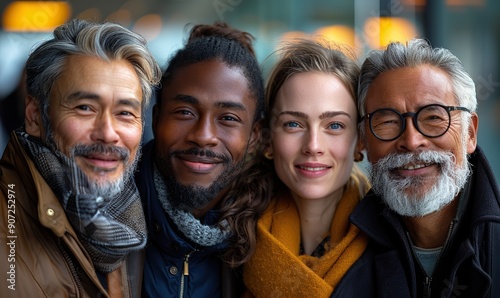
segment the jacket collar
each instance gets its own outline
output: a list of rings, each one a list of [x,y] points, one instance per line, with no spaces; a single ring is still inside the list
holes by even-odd
[[[10,146],[7,150],[16,153],[12,155],[7,155],[7,161],[13,164],[19,172],[24,184],[28,187],[33,188],[32,193],[37,195],[29,198],[34,202],[27,202],[28,198],[24,199],[20,198],[24,202],[22,206],[26,205],[28,213],[35,218],[39,218],[40,223],[44,226],[52,230],[58,237],[62,237],[64,233],[68,231],[76,238],[75,234],[58,199],[37,169],[34,163],[29,157],[24,149],[20,144],[16,134],[12,132]],[[29,206],[36,206],[36,210]],[[35,203],[35,198],[38,202]]]
[[[2,159],[13,166],[21,179],[28,195],[16,198],[29,215],[38,219],[41,224],[52,231],[55,235],[63,239],[67,244],[69,249],[73,252],[85,271],[102,293],[106,292],[98,278],[88,255],[83,248],[67,218],[64,210],[58,199],[37,169],[35,165],[19,142],[16,134],[12,131],[10,141],[4,153]]]
[[[490,166],[481,148],[478,146],[475,151],[469,157],[469,162],[471,165],[473,173],[469,179],[470,187],[470,203],[468,207],[471,214],[471,222],[473,226],[485,221],[495,221],[500,222],[500,199],[499,190]],[[396,230],[399,234],[404,233],[404,231],[398,215],[391,211],[371,189],[350,216],[350,220],[362,230],[366,232],[373,240],[386,247],[391,247],[393,241],[389,235],[390,231]],[[387,220],[381,221],[380,216],[384,217]]]
[[[393,242],[392,238],[387,234],[394,229],[387,221],[381,221],[380,218],[382,216],[389,219],[399,227],[397,216],[385,206],[381,199],[371,189],[361,201],[352,213],[349,218],[353,224],[357,226],[369,236],[369,238],[386,247],[393,247]]]
[[[469,162],[471,163],[474,174],[472,177],[473,181],[472,186],[472,201],[470,205],[472,214],[472,224],[475,225],[485,221],[493,221],[500,222],[500,194],[498,185],[490,165],[485,156],[481,148],[478,146],[473,154],[470,155]]]

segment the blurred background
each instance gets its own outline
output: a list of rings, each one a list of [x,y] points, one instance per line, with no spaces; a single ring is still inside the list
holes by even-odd
[[[368,51],[384,47],[390,41],[405,41],[415,36],[425,37],[435,46],[448,48],[460,59],[475,81],[480,116],[478,141],[488,156],[496,176],[500,182],[500,65],[499,59],[500,45],[500,1],[490,0],[312,0],[305,1],[293,0],[82,0],[64,1],[0,1],[0,154],[6,145],[10,131],[22,125],[24,104],[23,66],[32,48],[42,41],[51,37],[50,32],[58,25],[71,18],[82,18],[97,21],[109,20],[119,23],[147,38],[149,42],[149,47],[163,69],[167,61],[174,51],[183,46],[192,25],[217,21],[223,21],[254,35],[257,55],[266,76],[273,63],[272,53],[280,42],[289,38],[322,36],[321,38],[347,44],[352,47],[361,63]],[[149,122],[145,129],[144,140],[152,138]]]

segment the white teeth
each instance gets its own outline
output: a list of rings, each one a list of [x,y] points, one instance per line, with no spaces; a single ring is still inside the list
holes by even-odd
[[[429,164],[421,164],[417,165],[410,165],[402,167],[402,169],[407,170],[414,170],[422,168],[429,166],[431,165]]]
[[[310,167],[300,166],[298,167],[304,170],[311,171],[319,171],[324,170],[327,168],[325,167]]]

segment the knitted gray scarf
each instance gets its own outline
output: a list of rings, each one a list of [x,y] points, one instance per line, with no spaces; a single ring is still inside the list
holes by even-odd
[[[154,183],[158,194],[158,198],[167,214],[178,228],[187,238],[200,245],[207,247],[216,245],[227,240],[230,234],[227,221],[222,221],[221,224],[224,229],[220,229],[217,225],[211,226],[204,225],[190,213],[182,210],[178,209],[169,202],[168,195],[167,186],[161,174],[155,165],[154,167]]]
[[[147,234],[144,216],[137,187],[130,176],[124,183],[123,188],[119,194],[112,197],[97,197],[88,191],[86,175],[61,152],[50,150],[41,140],[22,131],[18,130],[17,135],[20,142],[31,157],[40,173],[60,201],[67,217],[82,244],[89,254],[95,267],[106,274],[116,269],[129,252],[141,249],[146,245]]]

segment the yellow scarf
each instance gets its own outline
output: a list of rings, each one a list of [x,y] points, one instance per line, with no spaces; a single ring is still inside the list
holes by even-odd
[[[257,229],[257,246],[255,254],[245,267],[244,272],[244,281],[247,288],[255,297],[330,297],[336,286],[348,270],[363,253],[367,245],[367,237],[355,226],[349,222],[348,217],[359,201],[359,193],[357,185],[351,185],[344,193],[336,209],[332,222],[330,235],[332,247],[320,258],[303,255],[299,256],[300,242],[300,220],[297,208],[291,199],[285,196],[280,196],[273,201],[258,222]]]

